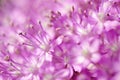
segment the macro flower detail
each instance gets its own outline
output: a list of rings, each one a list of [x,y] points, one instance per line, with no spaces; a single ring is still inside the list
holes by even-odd
[[[119,80],[120,78],[119,59],[120,61],[120,0],[81,0],[83,1],[77,0],[37,0],[22,0],[18,1],[12,0],[6,1],[8,0],[0,0],[0,80]]]

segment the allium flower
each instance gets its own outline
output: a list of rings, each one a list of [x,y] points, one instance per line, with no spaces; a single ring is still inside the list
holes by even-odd
[[[0,80],[119,80],[120,78],[119,60],[120,60],[120,20],[120,1],[118,0],[64,0],[36,0],[32,1],[26,0],[22,0],[18,1],[14,0],[6,1],[8,0],[1,0],[0,3]]]

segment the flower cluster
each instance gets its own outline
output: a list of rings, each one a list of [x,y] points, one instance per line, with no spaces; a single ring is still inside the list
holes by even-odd
[[[119,68],[120,64],[120,0],[34,0],[28,1],[30,0],[19,0],[21,1],[13,0],[0,0],[0,80],[120,80],[120,70]]]

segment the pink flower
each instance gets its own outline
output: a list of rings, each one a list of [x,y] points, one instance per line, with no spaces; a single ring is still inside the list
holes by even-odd
[[[1,0],[0,3],[0,18],[0,80],[118,80],[120,71],[117,66],[119,66],[120,50],[119,51],[120,45],[120,4],[120,0],[83,0],[82,2],[78,0],[68,0],[64,1],[54,0],[36,0],[32,1],[26,0],[17,1],[13,0],[7,1]]]

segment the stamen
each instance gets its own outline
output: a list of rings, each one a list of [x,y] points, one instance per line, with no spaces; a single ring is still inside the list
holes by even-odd
[[[10,61],[10,56],[8,55],[6,56],[5,56],[4,60],[6,61]]]
[[[39,46],[34,42],[36,41],[34,41],[25,34],[21,33],[18,34],[21,35],[31,42],[32,43],[34,47],[38,47],[39,49]],[[32,38],[34,38],[33,36]],[[24,44],[25,44],[25,43],[24,42]]]
[[[19,71],[21,70],[19,69],[14,65],[13,64],[11,61],[10,65],[15,69]]]

